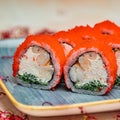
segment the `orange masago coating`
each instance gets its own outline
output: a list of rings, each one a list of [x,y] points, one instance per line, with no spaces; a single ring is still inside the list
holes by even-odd
[[[65,81],[67,88],[72,90],[74,92],[89,94],[99,95],[103,95],[109,92],[114,84],[116,77],[116,73],[117,69],[116,60],[115,56],[111,48],[111,47],[106,44],[101,43],[100,40],[91,41],[91,40],[86,41],[80,40],[82,41],[80,45],[76,46],[70,53],[67,58],[67,60],[64,67],[64,75]],[[92,91],[90,92],[86,90],[79,89],[74,86],[74,82],[72,82],[69,74],[71,67],[73,66],[80,56],[84,55],[84,53],[87,53],[91,51],[93,51],[99,54],[101,57],[104,64],[105,69],[106,69],[108,75],[107,78],[107,87],[102,90],[101,90],[98,92],[94,92]],[[80,75],[79,77],[81,77]]]
[[[52,36],[44,35],[40,35],[36,36],[33,35],[29,36],[28,36],[24,42],[18,47],[14,55],[13,70],[13,76],[16,77],[17,77],[17,76],[19,69],[20,60],[23,56],[27,49],[32,46],[38,46],[44,49],[50,54],[50,58],[53,64],[55,71],[54,69],[54,74],[52,78],[54,79],[54,84],[50,89],[55,87],[60,81],[60,80],[62,73],[62,69],[65,59],[64,51],[63,50],[61,46]]]
[[[93,40],[95,33],[95,31],[88,25],[86,26],[76,26],[74,29],[70,30],[72,32],[73,30],[76,34],[76,37],[77,41],[80,41],[80,39],[87,39],[85,40],[90,39],[92,38]]]
[[[93,30],[94,28],[95,32],[97,32],[103,35],[108,35],[113,36],[111,35],[120,36],[120,27],[118,26],[114,23],[108,20],[105,21],[101,22],[94,25]]]
[[[80,41],[78,42],[77,42],[76,46],[81,46],[82,44],[86,45],[84,44],[88,44],[88,43],[93,41],[94,42],[98,41],[103,42],[104,45],[104,42],[107,44],[104,40],[102,41],[101,37],[102,37],[99,33],[94,30],[94,29],[87,25],[88,26],[83,27],[85,26],[76,27],[72,30],[70,31],[74,31],[76,33],[76,37],[72,39],[76,39],[73,41]]]

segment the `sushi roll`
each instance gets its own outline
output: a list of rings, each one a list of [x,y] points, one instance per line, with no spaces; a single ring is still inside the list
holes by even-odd
[[[103,36],[99,36],[100,39],[110,46],[114,53],[116,59],[117,65],[117,69],[116,80],[114,86],[115,88],[119,88],[120,90],[120,38],[116,36],[112,35],[114,36],[105,36],[101,35]]]
[[[117,69],[117,74],[115,83],[114,87],[116,88],[120,88],[120,27],[116,25],[116,24],[112,22],[107,20],[108,21],[104,21],[95,25],[93,29],[94,29],[94,32],[95,30],[101,40],[105,42],[110,46],[111,46],[111,48],[114,52],[116,59],[118,68]]]
[[[38,35],[34,36],[28,36],[24,42],[18,47],[14,55],[13,66],[13,75],[18,83],[24,86],[37,88],[44,89],[51,89],[55,88],[57,84],[59,84],[61,77],[62,73],[62,69],[65,59],[64,51],[63,50],[61,46],[52,36],[44,35]]]
[[[120,51],[120,27],[114,23],[108,20],[95,24],[94,28],[93,28],[96,33],[100,35],[97,36],[100,36],[98,37],[102,39],[101,40],[105,42],[110,46],[111,46],[111,48],[114,52],[116,58],[117,64],[117,68],[118,66],[117,70],[117,74],[115,83],[114,87],[116,88],[120,88],[120,53],[119,55]]]
[[[114,36],[114,38],[113,37],[109,38],[108,42],[109,40],[109,44],[112,48],[112,49],[114,52],[116,58],[117,64],[117,71],[116,78],[115,82],[114,87],[120,89],[120,38],[116,38],[116,40]]]
[[[68,89],[70,89],[74,92],[86,94],[99,95],[103,95],[109,92],[114,84],[116,78],[116,74],[117,68],[115,56],[111,48],[111,47],[106,44],[101,43],[99,39],[99,41],[93,41],[89,40],[91,41],[85,41],[78,46],[77,46],[72,50],[68,56],[66,63],[65,61],[64,69],[64,73],[65,83]]]

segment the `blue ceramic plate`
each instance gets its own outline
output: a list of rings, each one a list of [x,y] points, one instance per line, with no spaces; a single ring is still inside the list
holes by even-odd
[[[108,111],[115,110],[120,110],[120,90],[116,89],[112,89],[110,93],[105,96],[96,96],[88,95],[73,93],[71,91],[67,90],[64,84],[65,83],[60,84],[56,89],[55,91],[49,90],[43,90],[31,88],[24,87],[20,85],[16,84],[12,76],[12,70],[13,56],[17,46],[25,39],[23,38],[19,39],[13,39],[1,40],[0,43],[0,75],[4,76],[7,80],[0,80],[0,84],[4,91],[5,91],[9,98],[16,107],[23,112],[31,115],[40,116],[50,116],[67,115],[76,114],[98,112]]]

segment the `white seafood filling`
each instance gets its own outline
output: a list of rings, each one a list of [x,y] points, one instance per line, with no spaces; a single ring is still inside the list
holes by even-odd
[[[120,49],[119,49],[115,51],[115,53],[117,64],[118,68],[117,69],[117,75],[120,76]]]
[[[32,46],[34,47],[31,47],[28,49],[27,50],[23,56],[20,60],[19,70],[18,74],[23,75],[25,73],[31,74],[37,77],[37,80],[43,83],[45,83],[51,80],[52,78],[52,76],[54,72],[54,68],[52,64],[51,63],[50,56],[48,52],[41,48],[37,46]]]
[[[105,66],[99,54],[98,54],[94,52],[87,52],[89,53],[84,53],[84,54],[80,56],[76,63],[72,66],[69,73],[70,74],[70,78],[75,84],[76,82],[78,86],[80,86],[86,83],[90,83],[88,82],[95,80],[99,80],[100,82],[101,83],[105,85],[107,85],[107,72],[105,68]]]

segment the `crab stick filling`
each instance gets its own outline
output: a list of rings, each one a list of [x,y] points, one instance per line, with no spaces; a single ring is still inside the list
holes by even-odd
[[[74,63],[70,69],[69,74],[71,80],[74,84],[76,88],[81,89],[89,90],[94,91],[98,91],[102,90],[106,85],[107,87],[107,82],[108,76],[107,69],[106,71],[105,65],[101,57],[98,53],[90,51],[91,52],[87,52],[79,56],[79,57],[75,63]]]
[[[26,82],[38,84],[38,83],[42,85],[47,85],[48,83],[52,78],[54,71],[54,67],[51,60],[50,55],[47,51],[42,48],[38,46],[32,46],[30,47],[29,47],[22,57],[21,57],[19,66],[18,77],[24,81]]]

